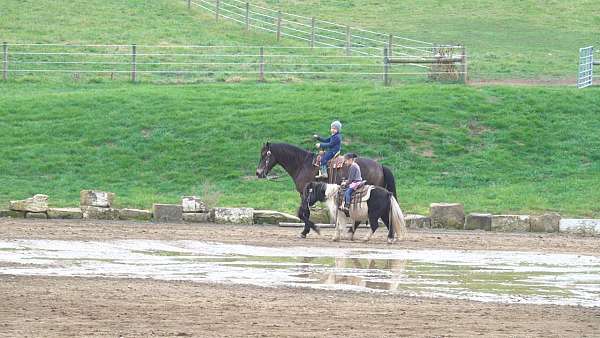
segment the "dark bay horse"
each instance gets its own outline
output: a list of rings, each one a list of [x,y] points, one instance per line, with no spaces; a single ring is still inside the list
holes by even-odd
[[[300,237],[305,237],[309,233],[311,228],[318,232],[319,231],[315,224],[309,220],[310,210],[303,196],[304,188],[311,182],[315,181],[315,177],[318,172],[318,167],[313,166],[313,163],[317,154],[305,150],[290,144],[280,143],[272,143],[268,142],[261,148],[261,157],[256,172],[257,178],[265,178],[275,165],[281,165],[294,181],[296,189],[300,195],[301,199],[301,205],[298,210],[298,217],[306,223]],[[367,181],[367,184],[379,186],[384,188],[391,192],[394,197],[396,197],[396,192],[395,179],[390,169],[371,159],[360,157],[356,159],[356,163],[360,166],[363,179]],[[338,181],[330,183],[340,184],[343,175],[337,175]],[[357,223],[351,231],[355,231]]]

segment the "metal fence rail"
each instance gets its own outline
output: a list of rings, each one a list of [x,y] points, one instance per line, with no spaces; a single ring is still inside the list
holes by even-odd
[[[436,67],[422,68],[405,63],[392,66],[393,60],[385,48],[380,55],[372,55],[366,47],[356,50],[363,53],[346,54],[344,47],[220,46],[189,46],[93,44],[87,45],[3,43],[2,50],[3,65],[2,70],[4,80],[21,76],[41,77],[64,76],[80,79],[84,76],[137,81],[162,81],[166,80],[187,81],[232,77],[236,76],[245,79],[284,79],[292,76],[305,79],[324,79],[341,80],[349,78],[382,81],[389,85],[391,77],[406,79],[411,78],[460,77],[462,72],[461,68]]]
[[[377,32],[347,25],[343,25],[333,22],[284,12],[252,4],[246,1],[236,0],[186,0],[189,9],[199,8],[214,14],[216,21],[227,19],[245,25],[246,29],[258,29],[274,34],[278,42],[284,37],[304,42],[311,47],[320,46],[344,48],[346,55],[358,54],[362,55],[381,56],[383,48],[387,48],[391,57],[410,57],[415,58],[430,57],[436,53],[435,44],[428,42],[392,34]],[[415,67],[428,68],[428,66],[416,64]]]
[[[579,53],[579,64],[577,82],[577,88],[584,88],[593,85],[593,70],[595,62],[594,61],[594,49],[593,45],[588,47],[580,48]]]

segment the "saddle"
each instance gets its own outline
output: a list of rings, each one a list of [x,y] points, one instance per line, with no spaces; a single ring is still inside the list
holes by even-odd
[[[372,185],[366,185],[366,181],[362,181],[358,187],[354,190],[351,197],[350,208],[355,208],[359,206],[362,202],[367,202],[370,197],[370,192],[376,187]],[[338,205],[342,205],[344,198],[344,193],[346,189],[340,189],[338,197]]]
[[[347,166],[344,165],[345,161],[343,156],[340,156],[339,151],[332,160],[328,161],[328,176],[327,183],[334,184],[339,184],[342,178],[347,170]],[[313,162],[314,167],[320,167],[322,157],[324,153],[319,153]]]
[[[329,161],[328,162],[328,167],[331,168],[338,169],[343,167],[344,165],[344,157],[340,156],[340,152],[339,152],[334,155],[336,156]],[[324,154],[325,153],[319,153],[313,162],[313,166],[318,167],[320,167],[321,163],[321,160]]]

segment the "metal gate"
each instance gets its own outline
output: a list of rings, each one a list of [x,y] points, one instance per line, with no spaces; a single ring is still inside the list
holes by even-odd
[[[579,68],[577,82],[577,88],[584,88],[592,85],[593,77],[593,72],[594,60],[593,56],[594,50],[593,46],[588,46],[590,47],[580,48],[579,57]]]

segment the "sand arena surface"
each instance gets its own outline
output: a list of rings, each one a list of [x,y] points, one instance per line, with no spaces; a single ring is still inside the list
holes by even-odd
[[[266,288],[255,286],[212,284],[183,281],[161,281],[148,279],[83,278],[73,277],[29,277],[0,275],[0,335],[5,336],[167,336],[344,336],[354,337],[377,336],[515,336],[600,336],[600,307],[587,308],[571,306],[487,303],[439,298],[419,298],[399,295],[291,288]],[[20,239],[103,240],[136,239],[209,241],[277,247],[302,246],[322,247],[391,248],[385,242],[385,231],[379,231],[370,243],[330,242],[331,229],[325,229],[323,238],[314,235],[305,240],[294,238],[300,230],[267,226],[232,226],[106,222],[11,220],[1,219],[0,236],[3,240]],[[552,234],[498,234],[478,232],[424,232],[409,232],[407,239],[391,247],[395,249],[460,249],[528,251],[590,255],[600,256],[600,239]],[[360,229],[359,239],[366,230]]]

